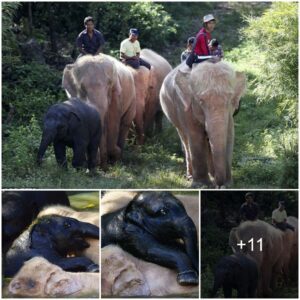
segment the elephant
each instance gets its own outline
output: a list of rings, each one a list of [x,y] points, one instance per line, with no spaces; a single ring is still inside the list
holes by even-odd
[[[240,99],[246,88],[246,78],[244,74],[240,72],[235,72],[230,65],[224,62],[213,63],[211,62],[203,62],[193,66],[192,70],[186,70],[187,66],[183,63],[171,71],[166,77],[163,83],[160,93],[160,101],[163,111],[170,122],[175,126],[183,145],[186,161],[187,177],[193,179],[192,186],[225,187],[231,183],[231,170],[234,135],[233,113],[238,110]]]
[[[121,158],[122,152],[128,132],[136,113],[135,87],[131,72],[121,62],[110,56],[102,54],[94,56],[88,55],[78,58],[74,64],[66,65],[63,74],[62,85],[69,97],[78,97],[84,101],[88,101],[94,104],[100,115],[102,134],[100,146],[100,163],[103,170],[106,170],[108,161],[115,162]]]
[[[86,103],[76,98],[73,98],[68,101],[51,106],[44,117],[42,138],[38,152],[37,161],[40,166],[42,162],[43,157],[48,146],[53,143],[55,155],[58,164],[64,167],[67,167],[66,151],[66,146],[72,147],[73,151],[73,157],[72,164],[74,168],[86,167],[86,155],[87,153],[88,161],[87,166],[89,170],[93,170],[96,166],[98,148],[101,138],[101,128],[100,117],[97,110],[95,108],[91,103]]]
[[[53,204],[59,204],[67,206],[71,206],[66,192],[62,191],[4,191],[2,194],[2,253],[5,254],[8,250],[14,241],[31,223],[42,209],[47,206]]]
[[[116,244],[134,256],[143,260],[176,270],[177,274],[177,282],[181,285],[198,285],[198,274],[199,270],[198,259],[197,230],[193,221],[189,216],[180,200],[168,192],[140,192],[124,207],[112,212],[102,215],[101,222],[101,248],[111,244]],[[182,243],[178,240],[181,239]]]
[[[9,284],[8,289],[10,294],[14,296],[31,298],[60,297],[79,297],[84,298],[99,297],[99,273],[94,273],[80,272],[76,273],[63,271],[63,269],[56,265],[51,263],[42,257],[34,257],[27,261],[26,261],[22,267]]]
[[[128,65],[127,67],[133,75],[136,93],[136,115],[134,121],[136,127],[137,139],[137,143],[140,145],[144,143],[145,137],[145,133],[150,132],[152,129],[154,122],[156,122],[156,131],[162,131],[162,113],[159,101],[159,92],[163,81],[166,76],[172,69],[171,65],[161,56],[155,52],[149,49],[143,49],[140,54],[141,58],[145,60],[151,64],[151,71],[142,65],[139,69],[134,69]]]
[[[86,222],[95,225],[99,227],[99,212],[82,211],[78,212],[73,209],[72,208],[60,205],[51,205],[42,210],[37,216],[38,218],[49,215],[57,215],[74,218],[82,222]],[[84,256],[89,258],[95,263],[99,265],[99,247],[100,249],[99,239],[98,239],[88,237],[84,239],[90,246],[82,251],[77,251],[75,256]]]
[[[232,229],[229,236],[229,244],[232,248],[233,252],[241,252],[249,255],[256,261],[259,275],[258,286],[258,297],[271,296],[272,294],[272,290],[276,285],[278,276],[282,273],[290,258],[293,244],[293,232],[290,230],[282,231],[262,220],[256,220],[254,221],[246,221],[240,224],[239,226]],[[239,245],[241,241],[246,244],[241,250]],[[253,238],[253,246],[249,241]],[[261,239],[261,242],[257,242]]]
[[[258,281],[258,270],[257,265],[254,259],[250,256],[239,253],[236,253],[229,256],[222,257],[218,262],[215,268],[214,273],[214,283],[211,295],[211,298],[214,298],[219,288],[223,287],[224,297],[227,298],[232,298],[232,289],[237,289],[237,298],[254,298],[256,294],[257,287]]]
[[[286,282],[288,278],[291,278],[295,280],[296,282],[298,279],[298,220],[296,217],[292,216],[288,216],[287,221],[287,223],[293,226],[295,230],[293,234],[293,243],[291,251],[289,266],[287,268],[288,272],[289,273],[285,274],[286,280]]]
[[[86,237],[99,238],[99,227],[89,223],[81,222],[73,218],[66,217],[55,215],[51,215],[36,219],[34,223],[17,238],[7,253],[5,259],[4,276],[10,277],[16,274],[22,266],[25,261],[37,256],[41,256],[45,258],[50,262],[55,264],[68,271],[98,271],[99,266],[86,257],[67,257],[68,254],[78,251],[82,251],[90,246],[85,240]]]

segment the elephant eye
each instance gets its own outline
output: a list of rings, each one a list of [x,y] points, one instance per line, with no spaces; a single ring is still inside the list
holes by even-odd
[[[166,209],[165,208],[161,208],[163,209],[160,209],[160,214],[162,215],[166,215],[167,213]]]
[[[65,228],[70,228],[71,226],[69,223],[65,222],[64,225]]]

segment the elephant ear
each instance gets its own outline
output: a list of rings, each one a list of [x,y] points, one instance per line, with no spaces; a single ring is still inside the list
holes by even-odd
[[[77,128],[79,124],[81,121],[80,117],[79,116],[76,112],[72,111],[71,111],[68,116],[68,123],[70,128]]]
[[[190,72],[184,72],[179,69],[175,77],[175,90],[180,100],[184,107],[185,112],[186,110],[187,112],[190,107],[192,102],[192,92],[190,84]]]
[[[236,84],[234,90],[234,95],[232,101],[233,106],[235,113],[233,114],[236,114],[238,112],[240,104],[240,99],[244,93],[246,89],[246,77],[244,73],[242,72],[236,72]]]

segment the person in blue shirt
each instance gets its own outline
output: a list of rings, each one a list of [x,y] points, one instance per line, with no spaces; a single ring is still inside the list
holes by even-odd
[[[89,16],[84,19],[84,23],[85,29],[78,36],[76,42],[77,47],[80,53],[78,57],[88,54],[92,55],[96,55],[100,53],[103,46],[105,42],[102,33],[94,28],[94,22],[93,17]]]

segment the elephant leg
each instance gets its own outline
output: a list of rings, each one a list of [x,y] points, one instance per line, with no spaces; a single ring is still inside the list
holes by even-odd
[[[191,159],[193,174],[192,172],[193,180],[193,186],[200,185],[205,185],[210,186],[211,182],[208,175],[208,156],[207,137],[204,128],[198,126],[194,126],[189,133],[189,143],[190,147]]]
[[[256,287],[257,289],[256,285],[250,283],[250,285],[248,287],[248,298],[255,298],[256,296]]]
[[[97,161],[98,145],[99,145],[98,142],[96,142],[92,141],[88,146],[87,153],[88,151],[88,169],[91,170],[95,169]]]
[[[56,159],[58,164],[61,166],[66,168],[67,167],[66,152],[66,146],[64,142],[54,142],[54,150]]]
[[[133,101],[126,113],[123,115],[121,123],[119,136],[118,141],[118,145],[122,151],[124,149],[124,145],[126,140],[128,136],[129,130],[132,125],[133,120],[135,116],[135,104]]]
[[[181,250],[173,245],[173,247],[163,244],[159,242],[150,235],[146,234],[136,234],[136,231],[134,236],[130,236],[129,240],[127,239],[121,244],[122,248],[134,255],[138,257],[147,261],[167,267],[172,269],[176,269],[178,273],[177,280],[180,285],[198,285],[198,275],[194,268],[191,260],[186,253]]]
[[[137,103],[136,110],[136,115],[134,121],[136,129],[137,137],[137,144],[139,145],[143,145],[145,140],[144,125],[144,103]]]
[[[270,288],[271,284],[272,276],[272,271],[270,267],[268,266],[264,266],[266,267],[262,268],[262,282],[263,296],[268,297],[270,297],[272,294],[272,289]],[[275,277],[272,278],[275,280]]]
[[[229,117],[228,127],[227,140],[227,148],[226,150],[227,154],[227,158],[226,177],[226,183],[227,185],[231,183],[232,179],[231,171],[232,163],[233,146],[234,140],[234,129],[233,118],[231,117]]]
[[[186,135],[181,130],[177,129],[177,131],[181,140],[181,143],[184,151],[186,163],[186,175],[188,179],[192,178],[192,169],[191,156],[189,150],[188,139]]]
[[[73,147],[73,154],[72,165],[75,169],[76,168],[86,167],[86,149],[87,147],[83,144],[75,143]]]
[[[93,261],[86,257],[71,257],[67,258],[61,258],[57,260],[48,260],[55,264],[59,266],[64,270],[69,271],[81,271],[86,272],[84,271],[93,272],[99,272],[99,266],[93,262]]]
[[[224,298],[232,298],[232,287],[230,286],[223,286]]]

